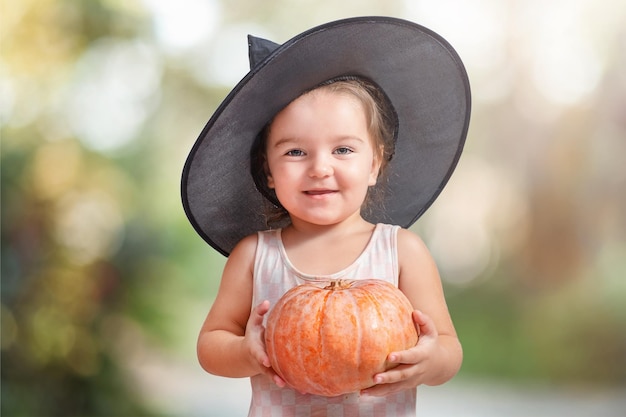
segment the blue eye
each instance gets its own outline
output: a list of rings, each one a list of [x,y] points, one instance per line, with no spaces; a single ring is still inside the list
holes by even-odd
[[[298,149],[293,149],[286,152],[285,155],[290,156],[303,156],[304,154],[304,152],[302,150]]]
[[[340,147],[335,150],[335,152],[336,154],[341,155],[347,155],[354,152],[351,148],[347,147]]]

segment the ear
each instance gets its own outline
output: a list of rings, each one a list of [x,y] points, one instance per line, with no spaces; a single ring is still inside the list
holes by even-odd
[[[380,173],[382,157],[382,148],[380,152],[374,152],[368,185],[371,186],[375,186]]]
[[[267,163],[265,163],[264,166],[264,170],[266,174],[267,184],[268,188],[270,189],[274,189],[275,187],[275,185],[272,174],[271,173],[268,166],[267,167]]]

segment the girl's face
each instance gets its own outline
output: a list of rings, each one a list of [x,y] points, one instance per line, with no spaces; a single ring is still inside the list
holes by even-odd
[[[277,115],[271,125],[268,137],[266,150],[269,187],[275,190],[278,200],[289,213],[293,223],[299,220],[318,225],[332,225],[354,216],[360,216],[360,211],[369,187],[375,184],[380,166],[379,158],[375,157],[364,109],[358,99],[346,94],[330,92],[322,88],[307,93],[295,100]]]

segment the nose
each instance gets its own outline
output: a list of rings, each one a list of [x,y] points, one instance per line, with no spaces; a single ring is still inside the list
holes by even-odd
[[[332,163],[327,156],[321,155],[315,155],[311,160],[311,164],[309,172],[309,175],[314,178],[321,178],[326,177],[332,175],[333,171]]]

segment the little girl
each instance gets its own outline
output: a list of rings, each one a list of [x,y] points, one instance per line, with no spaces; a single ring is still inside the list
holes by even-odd
[[[462,350],[449,314],[437,269],[425,245],[418,236],[400,226],[377,221],[377,215],[400,220],[410,212],[411,223],[437,195],[455,165],[465,137],[469,110],[466,78],[455,57],[457,90],[457,110],[439,109],[441,117],[449,116],[442,128],[456,131],[451,155],[416,146],[411,155],[402,154],[413,145],[445,140],[446,133],[430,131],[437,123],[417,127],[406,119],[407,111],[400,111],[400,95],[416,93],[415,86],[391,95],[381,84],[392,75],[367,71],[367,64],[360,62],[361,73],[334,69],[335,75],[304,88],[297,84],[290,94],[298,93],[269,117],[248,143],[251,176],[256,188],[271,204],[257,203],[256,208],[272,206],[273,212],[264,214],[264,221],[282,226],[267,230],[258,226],[230,248],[224,239],[218,242],[220,217],[217,210],[236,211],[246,222],[243,203],[232,202],[246,187],[218,196],[207,197],[213,202],[202,206],[192,203],[194,193],[208,193],[195,184],[203,181],[191,171],[208,172],[194,167],[194,161],[211,159],[213,167],[222,157],[233,171],[240,167],[229,155],[238,155],[228,150],[220,156],[195,147],[186,166],[183,181],[183,199],[192,223],[212,246],[229,255],[216,298],[201,329],[197,347],[200,364],[210,373],[230,377],[251,377],[252,389],[250,416],[414,416],[418,384],[440,385],[453,377],[461,366]],[[329,398],[298,392],[290,388],[272,369],[263,342],[265,315],[287,290],[308,280],[381,278],[398,286],[415,308],[412,317],[420,336],[418,343],[408,350],[390,353],[387,360],[399,366],[374,376],[375,386],[358,393]],[[329,31],[337,30],[332,39],[344,39],[352,32],[353,48],[368,41],[366,32],[375,39],[384,34],[383,45],[393,30],[420,36],[426,33],[440,45],[442,40],[422,27],[390,18],[363,18],[331,23],[319,31],[311,30],[306,38],[320,32],[324,43]],[[414,213],[416,196],[388,195],[389,190],[401,189],[423,170],[418,164],[446,163],[445,175],[436,178],[437,185]],[[225,117],[225,106],[250,106],[232,95],[205,128],[199,143],[226,135],[237,126],[219,125]],[[253,62],[252,76],[260,76],[271,60],[280,60],[289,53],[279,48],[260,64]],[[397,59],[412,49],[391,53],[387,47],[375,51]],[[272,49],[269,43],[251,38],[251,49],[259,45]],[[431,96],[430,105],[445,105],[445,99],[439,101]],[[232,226],[230,232],[240,235],[244,229]],[[431,137],[417,139],[413,136],[420,131]],[[200,215],[212,219],[201,225]],[[292,80],[307,74],[290,74]],[[245,120],[251,113],[242,113],[240,119]],[[277,84],[276,95],[284,94]],[[459,106],[463,117],[457,121]],[[403,127],[411,135],[403,137]],[[404,83],[410,80],[397,74]]]

